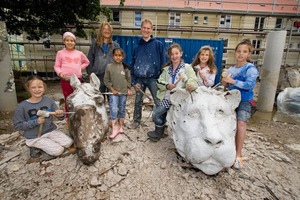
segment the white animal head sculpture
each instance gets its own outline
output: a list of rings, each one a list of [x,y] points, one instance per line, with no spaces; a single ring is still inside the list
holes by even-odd
[[[179,89],[171,95],[171,99],[172,105],[167,116],[168,127],[173,135],[175,146],[179,154],[194,166],[204,172],[205,174],[212,175],[217,173],[225,167],[229,167],[233,165],[236,154],[235,144],[236,124],[236,115],[235,110],[239,104],[241,98],[239,90],[234,90],[226,92],[222,92],[202,86],[195,91],[190,93],[183,89]]]
[[[281,112],[289,116],[293,119],[298,122],[300,122],[300,87],[294,88],[290,88],[285,88],[284,91],[280,92],[278,96],[277,97],[277,111],[280,112]]]
[[[74,90],[72,94],[68,96],[67,101],[69,111],[73,111],[76,112],[69,117],[69,130],[74,139],[74,143],[77,149],[78,156],[83,163],[89,165],[94,163],[99,158],[100,154],[100,146],[101,142],[105,137],[107,133],[109,126],[109,121],[106,109],[105,107],[103,95],[99,91],[100,82],[98,78],[95,74],[90,74],[90,83],[81,83],[74,73],[70,79],[70,83]]]

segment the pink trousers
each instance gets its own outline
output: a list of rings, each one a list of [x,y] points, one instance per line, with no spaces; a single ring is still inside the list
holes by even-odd
[[[68,81],[61,79],[60,82],[62,90],[64,96],[65,104],[65,111],[68,112],[68,106],[66,102],[67,97],[71,94],[72,94],[74,90],[73,89],[71,85],[70,86],[70,81]],[[82,82],[82,80],[83,79],[79,78],[80,82]],[[68,118],[68,115],[66,115],[66,118]]]
[[[38,148],[42,150],[48,154],[53,156],[57,156],[61,155],[64,151],[64,149],[69,147],[73,144],[73,140],[68,136],[62,132],[57,129],[53,131],[45,134],[38,138],[32,139],[26,139],[25,144],[30,147],[34,147]]]

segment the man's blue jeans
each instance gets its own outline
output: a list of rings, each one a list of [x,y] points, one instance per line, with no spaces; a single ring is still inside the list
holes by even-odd
[[[138,78],[137,81],[137,83],[141,85],[141,88],[140,88],[144,93],[147,87],[148,88],[151,94],[154,101],[155,107],[158,103],[158,100],[156,96],[156,95],[158,88],[156,83],[157,79]],[[143,99],[143,95],[140,91],[136,91],[135,105],[134,108],[134,114],[133,118],[134,122],[138,123],[140,124],[142,116],[142,109]]]

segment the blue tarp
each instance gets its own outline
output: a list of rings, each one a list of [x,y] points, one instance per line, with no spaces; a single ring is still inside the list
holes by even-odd
[[[216,77],[215,82],[216,83],[220,81],[220,76],[222,68],[222,61],[224,45],[222,40],[210,40],[194,39],[172,38],[158,38],[160,37],[156,38],[163,43],[165,48],[166,60],[168,60],[167,54],[167,50],[169,46],[173,43],[177,43],[181,45],[183,51],[183,55],[182,59],[187,63],[191,63],[193,60],[195,56],[201,47],[207,45],[211,46],[214,52],[215,56],[215,63],[218,68],[218,73]],[[114,37],[113,35],[113,40],[117,42],[121,47],[124,51],[126,55],[124,62],[130,64],[134,47],[137,45],[138,41],[141,37],[137,36],[125,36],[115,35]]]

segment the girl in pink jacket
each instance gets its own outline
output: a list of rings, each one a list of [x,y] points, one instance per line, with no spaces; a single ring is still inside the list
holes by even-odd
[[[70,78],[74,72],[75,75],[76,74],[80,81],[82,81],[82,70],[86,68],[89,64],[89,60],[87,58],[84,54],[84,53],[75,49],[76,39],[75,35],[73,33],[69,32],[65,32],[63,35],[63,43],[65,44],[65,48],[57,52],[54,67],[54,69],[57,74],[60,78],[61,79],[60,81],[65,101],[66,103],[66,99],[73,91],[73,89],[70,84]],[[68,110],[67,105],[65,103],[65,107],[66,113]]]

